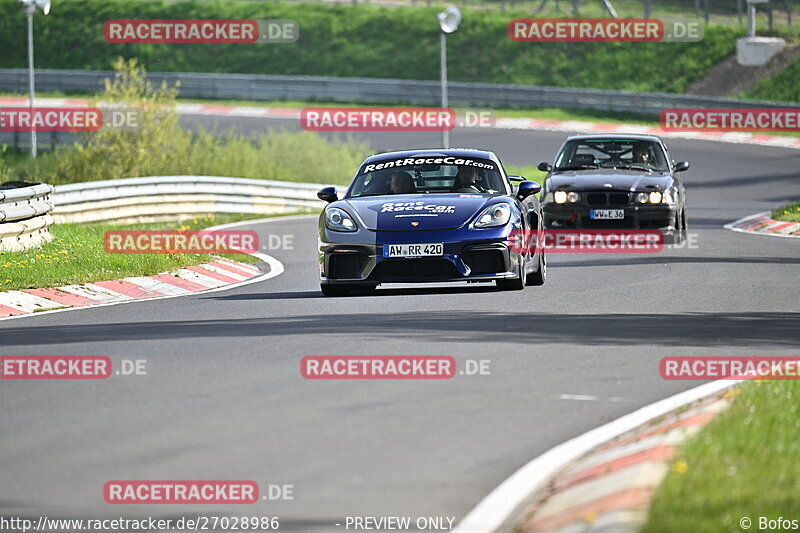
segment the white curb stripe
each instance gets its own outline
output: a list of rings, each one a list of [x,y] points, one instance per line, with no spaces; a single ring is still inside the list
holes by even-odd
[[[452,533],[494,533],[509,530],[518,516],[535,492],[544,486],[552,476],[567,464],[587,453],[599,445],[629,432],[647,422],[670,412],[684,405],[726,389],[742,381],[729,380],[711,382],[675,395],[645,407],[559,445],[553,448],[526,464],[484,498],[459,524]]]
[[[122,280],[136,285],[144,289],[157,292],[169,296],[180,296],[193,293],[190,291],[162,281],[147,277],[127,277]]]
[[[199,266],[204,269],[231,278],[237,281],[242,281],[250,278],[247,276],[243,276],[210,263],[205,264]]]
[[[62,304],[46,299],[19,291],[8,291],[0,293],[0,305],[2,305],[30,313],[44,309],[50,309],[58,307],[62,307]]]
[[[215,288],[228,284],[227,282],[203,275],[194,271],[186,269],[179,269],[174,275],[179,278],[192,282],[207,288]]]

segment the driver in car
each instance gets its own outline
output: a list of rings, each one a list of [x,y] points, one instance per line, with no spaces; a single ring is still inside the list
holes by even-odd
[[[460,167],[456,177],[452,192],[470,193],[481,192],[481,190],[477,187],[476,183],[480,178],[478,171],[478,169],[471,167]]]
[[[650,152],[646,144],[636,144],[633,149],[632,161],[637,163],[651,164]]]
[[[391,173],[391,177],[389,189],[391,194],[407,194],[416,193],[416,188],[412,177],[409,173],[402,171]]]

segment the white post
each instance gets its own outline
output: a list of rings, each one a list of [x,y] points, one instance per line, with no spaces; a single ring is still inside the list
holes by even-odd
[[[31,5],[26,7],[28,27],[28,45],[29,79],[29,105],[31,109],[31,116],[33,115],[34,99],[34,60],[33,37],[33,15],[36,9],[36,5]],[[34,159],[37,155],[37,137],[35,127],[32,127],[31,134],[31,155]]]
[[[440,34],[440,62],[441,66],[440,70],[441,76],[441,106],[444,111],[448,106],[447,83],[447,64],[446,41],[446,33],[442,31]],[[443,148],[449,148],[449,131],[446,129],[442,129],[442,140]]]

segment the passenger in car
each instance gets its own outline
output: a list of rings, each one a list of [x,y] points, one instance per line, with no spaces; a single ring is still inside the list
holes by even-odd
[[[402,171],[391,173],[390,190],[390,194],[412,194],[417,192],[412,176],[406,172]]]

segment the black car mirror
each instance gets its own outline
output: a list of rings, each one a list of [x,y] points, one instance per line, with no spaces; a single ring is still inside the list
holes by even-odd
[[[552,165],[546,162],[541,162],[537,165],[538,170],[545,172],[549,172],[553,169]]]
[[[337,192],[335,187],[326,187],[322,189],[317,193],[318,198],[326,202],[331,203],[337,201],[338,197]]]
[[[676,163],[673,167],[673,171],[676,172],[682,172],[688,170],[690,166],[689,162],[685,161],[683,161]]]
[[[517,194],[520,199],[523,199],[529,196],[537,193],[541,191],[541,187],[538,183],[531,181],[522,181],[519,185]]]

